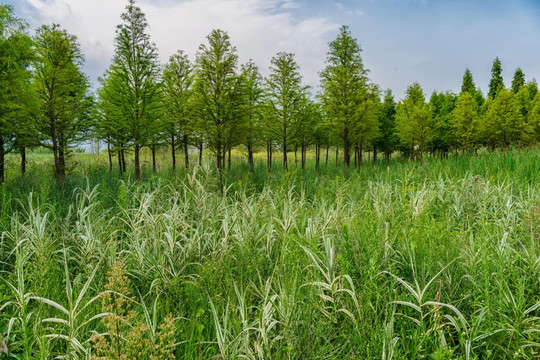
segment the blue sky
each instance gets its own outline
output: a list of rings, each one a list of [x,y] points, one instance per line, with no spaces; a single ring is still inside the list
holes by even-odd
[[[252,58],[259,66],[263,74],[267,74],[271,57],[279,51],[294,52],[306,83],[317,89],[319,72],[324,66],[328,42],[334,39],[341,24],[348,25],[363,49],[362,55],[365,65],[370,71],[370,78],[383,89],[390,88],[398,99],[402,98],[407,86],[416,81],[422,85],[427,96],[433,91],[459,91],[462,76],[466,68],[471,68],[476,84],[486,91],[492,62],[497,55],[502,60],[504,80],[509,87],[515,69],[520,65],[529,81],[534,78],[540,79],[540,1],[526,0],[306,0],[139,0],[138,4],[147,16],[152,40],[157,43],[163,63],[178,49],[185,50],[193,60],[198,47],[213,28],[220,28],[229,32],[232,42],[237,48],[242,62]],[[85,70],[94,84],[109,64],[114,48],[114,31],[128,0],[3,0],[14,5],[18,16],[26,18],[32,27],[55,22],[77,36],[86,59]]]

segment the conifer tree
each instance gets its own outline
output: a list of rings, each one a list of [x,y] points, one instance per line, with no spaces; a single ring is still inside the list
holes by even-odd
[[[452,113],[450,119],[451,137],[455,144],[464,149],[468,149],[474,144],[477,139],[479,130],[478,112],[476,103],[472,95],[468,92],[464,92],[458,97],[456,106]]]
[[[488,98],[493,99],[496,97],[500,90],[504,89],[504,82],[502,76],[502,66],[501,62],[498,57],[494,61],[492,66],[491,73],[491,78],[489,83],[489,87]]]
[[[521,88],[525,87],[525,76],[521,68],[518,67],[515,72],[514,75],[512,82],[512,93],[517,94]]]

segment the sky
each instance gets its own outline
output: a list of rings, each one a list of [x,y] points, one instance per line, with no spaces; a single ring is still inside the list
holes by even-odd
[[[337,35],[341,25],[348,25],[352,34],[361,46],[364,65],[368,70],[371,81],[379,85],[382,90],[391,89],[397,99],[403,98],[408,85],[419,81],[427,97],[434,91],[448,91],[459,92],[463,74],[468,67],[472,72],[476,83],[486,94],[493,60],[497,57],[502,61],[505,84],[510,86],[514,70],[520,66],[529,80],[540,79],[540,0],[235,0],[138,0],[137,4],[146,15],[151,39],[157,45],[162,63],[179,49],[184,50],[193,61],[198,48],[212,29],[219,28],[228,32],[233,45],[237,48],[240,62],[245,62],[251,59],[259,66],[263,75],[267,75],[271,59],[279,50],[294,53],[305,83],[313,88],[312,93],[318,92],[319,72],[324,68],[328,45]],[[97,79],[109,66],[114,50],[115,31],[128,0],[0,0],[14,6],[16,15],[25,19],[33,29],[43,24],[56,23],[77,37],[86,60],[84,68],[94,87],[98,85]]]

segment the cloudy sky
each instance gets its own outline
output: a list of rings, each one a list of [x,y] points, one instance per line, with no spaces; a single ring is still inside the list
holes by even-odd
[[[370,71],[370,78],[383,89],[391,88],[398,99],[402,97],[407,86],[416,81],[420,83],[428,96],[432,91],[459,91],[462,75],[466,68],[471,68],[477,85],[486,91],[492,62],[497,55],[502,60],[504,81],[509,85],[514,71],[518,66],[522,68],[528,80],[535,78],[540,79],[540,1],[535,0],[237,0],[139,0],[138,4],[146,15],[152,40],[157,44],[163,63],[178,49],[185,50],[194,60],[197,49],[212,29],[219,28],[229,32],[232,42],[237,48],[242,62],[252,59],[259,65],[263,73],[267,75],[271,57],[281,50],[295,53],[306,83],[316,88],[318,84],[318,74],[324,66],[328,42],[335,38],[341,24],[348,25],[362,47],[364,64]],[[43,24],[57,23],[77,36],[86,58],[85,70],[94,85],[108,66],[113,53],[115,28],[128,0],[0,0],[13,5],[18,16],[26,19],[33,28]]]

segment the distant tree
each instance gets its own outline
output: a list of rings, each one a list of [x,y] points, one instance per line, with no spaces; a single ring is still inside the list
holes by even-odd
[[[450,149],[450,133],[449,129],[450,125],[450,120],[453,111],[456,105],[457,97],[454,93],[450,92],[442,93],[433,92],[429,104],[431,121],[430,125],[433,130],[433,136],[430,142],[431,151],[446,154]],[[473,93],[477,91],[474,89]]]
[[[520,91],[519,90],[525,86],[525,76],[521,68],[518,67],[515,72],[514,75],[512,82],[512,86],[511,88],[513,93],[516,94]]]
[[[535,97],[532,102],[531,111],[529,112],[528,123],[531,132],[531,136],[530,140],[532,143],[536,143],[540,142],[540,92],[537,92]]]
[[[472,95],[476,90],[476,86],[474,82],[473,76],[470,70],[467,68],[463,76],[462,84],[461,89],[461,93],[468,92]]]
[[[322,102],[329,121],[332,125],[330,129],[342,139],[344,150],[344,165],[347,169],[350,165],[350,150],[355,132],[361,147],[363,141],[376,136],[378,129],[378,120],[373,114],[374,107],[373,102],[373,89],[368,83],[367,72],[364,68],[360,53],[361,49],[356,39],[351,34],[348,26],[342,26],[336,39],[329,43],[329,50],[326,61],[326,67],[321,74]]]
[[[253,156],[255,148],[261,143],[262,139],[261,133],[263,125],[262,121],[263,111],[263,101],[264,91],[262,81],[262,77],[257,66],[251,61],[241,66],[241,80],[242,90],[241,113],[244,118],[242,132],[243,144],[246,146],[248,154],[248,162],[253,173],[254,169],[254,160]]]
[[[283,165],[285,170],[288,171],[288,165],[287,152],[289,143],[294,136],[295,123],[298,119],[303,102],[304,96],[306,89],[302,84],[302,78],[299,71],[299,67],[295,60],[292,53],[279,52],[271,61],[270,74],[266,81],[266,94],[269,104],[270,116],[273,120],[270,126],[271,131],[282,146],[283,152]]]
[[[176,154],[177,138],[183,145],[186,169],[189,165],[188,147],[193,126],[192,121],[192,88],[194,80],[194,75],[193,68],[186,54],[182,51],[179,51],[170,57],[169,62],[165,65],[162,78],[163,80],[164,122],[165,128],[169,136],[171,142],[172,160],[173,171],[176,167]]]
[[[477,139],[479,130],[479,117],[477,109],[477,105],[472,95],[468,92],[463,92],[457,99],[457,103],[455,109],[454,109],[450,118],[450,133],[451,137],[458,147],[465,149],[469,149],[474,144]]]
[[[527,125],[524,120],[518,104],[512,92],[506,89],[502,89],[499,93],[496,99],[489,103],[483,124],[483,132],[486,139],[493,147],[498,145],[507,146],[512,143],[519,141],[523,138],[527,131]]]
[[[494,61],[492,67],[491,74],[491,78],[489,83],[489,87],[488,98],[494,99],[501,90],[504,89],[504,82],[502,76],[502,66],[501,62],[498,57]]]
[[[24,174],[25,167],[25,150],[28,145],[37,142],[36,135],[30,122],[36,101],[34,94],[30,86],[30,72],[28,68],[33,55],[32,50],[32,40],[26,33],[26,25],[23,20],[14,17],[13,7],[9,5],[0,5],[0,183],[4,182],[5,155],[18,147],[21,151],[21,169]]]
[[[378,114],[379,120],[379,137],[375,140],[374,145],[376,149],[382,151],[385,155],[386,161],[390,161],[391,154],[395,150],[399,140],[396,133],[396,103],[390,89],[387,89],[385,93],[384,99],[380,106]]]
[[[135,164],[135,179],[140,180],[140,150],[151,142],[155,134],[158,116],[157,112],[160,105],[160,72],[157,49],[155,44],[151,42],[147,32],[148,26],[145,16],[133,0],[129,0],[126,10],[121,16],[123,22],[117,26],[115,40],[115,52],[110,70],[113,74],[111,86],[111,94],[113,102],[122,115],[123,126],[134,148]]]
[[[46,141],[42,145],[53,150],[56,178],[59,183],[64,180],[66,172],[66,157],[71,146],[81,141],[87,136],[91,123],[88,116],[91,105],[91,99],[89,95],[89,81],[81,69],[84,60],[79,48],[76,37],[61,29],[57,24],[50,26],[42,26],[37,30],[35,39],[36,49],[36,55],[34,83],[39,98],[41,114],[38,118],[38,126]]]
[[[357,165],[362,165],[362,156],[364,148],[378,137],[379,133],[379,124],[378,113],[380,102],[380,94],[378,86],[373,84],[369,84],[359,95],[361,95],[356,115],[357,119],[351,138],[352,138],[352,143],[355,144],[355,160],[357,153],[358,157]]]
[[[207,37],[208,45],[202,43],[197,53],[197,64],[195,88],[196,92],[197,109],[199,121],[198,125],[204,135],[207,146],[214,152],[216,157],[219,182],[221,186],[222,170],[225,164],[225,155],[228,145],[228,140],[231,134],[231,130],[236,127],[234,122],[239,120],[235,117],[235,108],[239,91],[238,84],[239,80],[236,73],[238,57],[236,48],[231,45],[229,35],[223,31],[218,29],[212,31]]]
[[[425,102],[425,96],[419,83],[414,83],[407,88],[405,100],[398,104],[396,117],[397,133],[402,143],[410,148],[410,156],[414,157],[417,151],[415,148],[417,146],[421,154],[425,149],[427,144],[431,139],[433,135],[433,130],[430,124],[430,117],[428,105]]]

